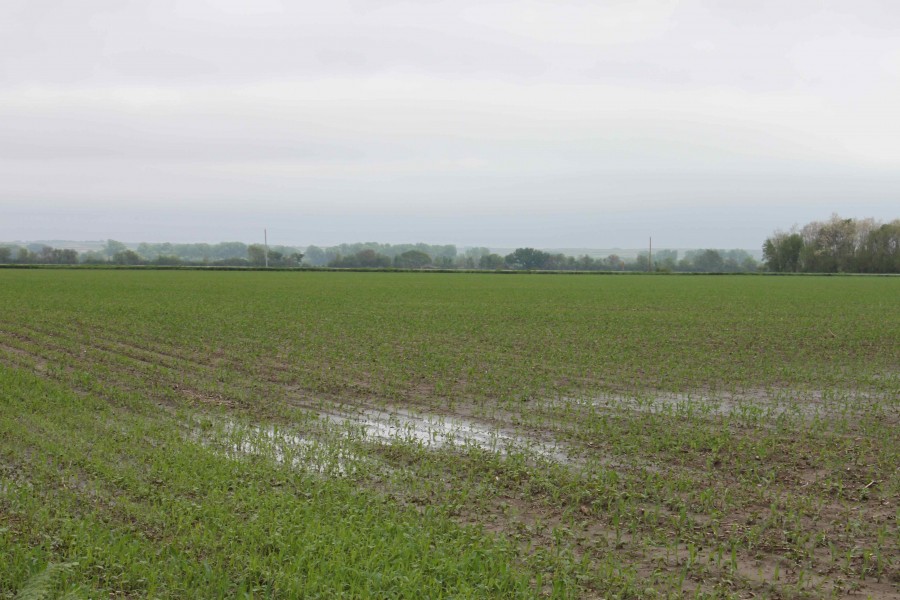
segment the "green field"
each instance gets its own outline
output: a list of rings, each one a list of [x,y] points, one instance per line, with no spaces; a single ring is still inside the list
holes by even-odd
[[[0,598],[13,598],[28,585],[75,597],[511,598],[541,596],[587,598],[897,598],[900,583],[900,277],[666,276],[52,270],[0,270]]]

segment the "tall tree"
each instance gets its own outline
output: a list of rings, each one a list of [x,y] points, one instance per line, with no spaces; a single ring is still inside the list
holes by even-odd
[[[424,252],[417,250],[409,250],[399,255],[394,258],[394,266],[400,268],[412,268],[414,269],[426,267],[432,263],[432,258]]]
[[[763,245],[763,256],[768,270],[776,272],[798,272],[801,266],[800,259],[804,243],[801,235],[797,232],[787,233],[778,230],[773,236],[767,238]]]
[[[543,269],[550,258],[552,256],[548,253],[528,247],[530,248],[519,248],[505,257],[507,265],[514,269],[528,270]]]
[[[111,259],[117,254],[125,251],[129,248],[123,243],[115,240],[108,239],[105,246],[103,251],[107,258]]]

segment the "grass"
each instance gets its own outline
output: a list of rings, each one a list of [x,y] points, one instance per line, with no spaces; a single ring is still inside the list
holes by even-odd
[[[900,585],[900,470],[900,280],[895,278],[639,277],[502,277],[488,274],[11,270],[0,277],[0,522],[0,597],[11,597],[51,565],[67,564],[53,576],[56,593],[168,597],[534,597],[894,597]]]

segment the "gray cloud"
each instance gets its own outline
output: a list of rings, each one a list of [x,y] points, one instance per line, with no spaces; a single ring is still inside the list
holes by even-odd
[[[0,10],[0,210],[0,238],[90,237],[78,227],[102,237],[161,239],[157,230],[177,219],[183,239],[237,238],[250,213],[261,222],[303,222],[292,242],[336,242],[362,237],[387,241],[429,239],[467,243],[539,243],[558,246],[629,245],[593,237],[670,230],[672,245],[709,245],[721,236],[755,246],[773,228],[838,212],[858,216],[895,217],[900,159],[900,42],[900,9],[887,2],[588,2],[280,2],[276,0],[7,1]],[[754,215],[728,226],[727,217],[749,210]],[[583,223],[615,223],[604,230]]]

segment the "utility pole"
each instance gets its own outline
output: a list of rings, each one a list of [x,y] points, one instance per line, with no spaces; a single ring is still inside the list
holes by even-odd
[[[268,252],[267,235],[267,231],[264,227],[264,235],[265,257],[265,267],[268,268]]]
[[[648,271],[649,273],[652,269],[652,237],[650,237],[649,240],[649,244],[648,263]]]

